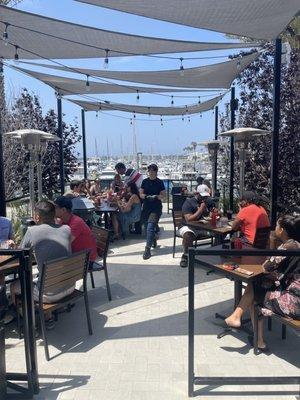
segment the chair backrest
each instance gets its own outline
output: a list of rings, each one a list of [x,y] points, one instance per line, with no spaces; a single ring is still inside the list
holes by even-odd
[[[264,249],[267,248],[269,241],[270,232],[271,228],[269,227],[265,227],[263,228],[257,228],[253,244],[253,247],[260,249]]]
[[[182,211],[176,210],[172,210],[173,223],[174,229],[175,231],[182,223],[183,217],[182,215]]]
[[[92,232],[96,240],[97,252],[98,256],[104,259],[106,258],[108,251],[110,235],[110,231],[106,229],[95,226],[92,226]]]
[[[172,206],[173,210],[177,211],[182,210],[182,207],[185,201],[188,197],[187,195],[175,194],[172,197]]]
[[[77,281],[82,279],[85,281],[88,268],[89,251],[80,251],[82,252],[75,253],[67,257],[57,259],[44,263],[41,277],[40,294],[41,299],[44,293],[54,293],[62,291],[66,288],[72,287]]]

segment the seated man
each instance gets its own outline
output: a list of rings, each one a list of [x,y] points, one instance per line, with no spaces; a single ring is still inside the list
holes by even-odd
[[[39,292],[40,280],[43,264],[48,261],[71,255],[71,232],[69,227],[55,224],[55,207],[53,203],[49,201],[41,201],[35,205],[35,209],[34,218],[37,225],[29,226],[19,247],[28,248],[32,247],[35,254],[39,276],[37,282],[34,282],[33,291],[33,297],[36,302],[39,298]],[[68,286],[45,294],[43,299],[45,303],[53,303],[67,296],[73,292],[75,288]],[[11,294],[13,302],[15,303],[15,295],[20,293],[20,282],[17,281],[11,284]]]
[[[183,216],[182,225],[178,231],[179,235],[183,238],[183,247],[184,251],[179,265],[183,268],[187,267],[188,263],[188,248],[193,246],[193,243],[197,236],[200,232],[192,228],[187,226],[186,223],[193,221],[198,221],[204,216],[208,215],[209,211],[214,208],[214,204],[211,199],[207,199],[200,194],[206,194],[205,192],[200,193],[196,192],[194,196],[186,199],[182,207],[182,212]]]
[[[72,213],[72,199],[64,196],[59,196],[55,201],[55,210],[56,217],[60,219],[63,225],[68,225],[71,230],[71,245],[72,253],[78,252],[84,250],[90,250],[90,268],[93,269],[93,264],[97,257],[97,251],[96,240],[89,226],[85,223],[83,219],[76,215]]]
[[[257,196],[254,192],[250,191],[246,191],[241,198],[239,204],[240,211],[237,215],[232,224],[232,229],[235,231],[240,231],[242,236],[241,237],[242,243],[245,245],[253,245],[256,234],[257,228],[263,228],[270,227],[269,219],[266,211],[260,204]]]
[[[74,180],[70,182],[70,190],[69,190],[66,192],[65,192],[64,196],[73,197],[78,197],[81,195],[82,191],[82,186],[84,185],[82,181],[76,180]]]
[[[3,242],[7,242],[7,246],[10,247],[14,245],[13,228],[11,220],[5,217],[1,216],[0,217],[0,243]]]

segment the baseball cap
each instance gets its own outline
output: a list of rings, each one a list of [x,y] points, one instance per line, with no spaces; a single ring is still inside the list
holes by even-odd
[[[72,210],[72,199],[68,197],[64,196],[60,196],[53,202],[61,208],[65,208],[70,211]]]

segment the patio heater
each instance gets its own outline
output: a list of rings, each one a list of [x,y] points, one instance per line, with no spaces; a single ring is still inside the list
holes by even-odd
[[[212,140],[214,141],[201,142],[198,144],[204,146],[208,149],[209,157],[211,163],[212,171],[212,186],[213,192],[212,194],[214,197],[217,190],[217,172],[216,168],[217,162],[217,156],[219,148],[222,143],[223,142],[221,142],[217,140]]]
[[[56,135],[47,133],[42,131],[31,129],[22,129],[14,131],[5,133],[4,136],[20,141],[23,149],[28,152],[29,156],[29,185],[30,203],[30,207],[31,215],[33,216],[34,209],[35,203],[35,196],[34,183],[35,179],[34,174],[36,168],[37,175],[38,191],[38,199],[41,200],[42,196],[42,160],[41,162],[42,155],[46,150],[48,142],[52,142],[60,140]]]
[[[245,163],[248,153],[249,147],[249,143],[257,138],[257,137],[265,135],[270,133],[269,131],[248,127],[244,128],[237,128],[219,134],[219,136],[228,137],[233,137],[235,145],[238,151],[239,159],[240,170],[239,185],[240,196],[242,196],[244,192],[245,168]]]

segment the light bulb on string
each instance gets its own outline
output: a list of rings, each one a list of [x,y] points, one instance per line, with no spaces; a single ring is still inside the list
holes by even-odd
[[[180,61],[180,76],[182,76],[183,78],[184,74],[183,59],[181,56]]]
[[[163,126],[163,122],[162,117],[161,115],[160,121],[160,125]]]
[[[173,107],[174,104],[174,100],[172,95],[171,97],[171,104]]]
[[[90,89],[89,75],[86,75],[86,89],[89,93]]]
[[[18,52],[19,46],[15,45],[15,51],[14,60],[16,64],[19,63],[19,56]]]
[[[151,110],[149,106],[148,109],[148,116],[151,117]]]
[[[105,54],[106,52],[104,62],[104,69],[108,69],[109,59],[108,57],[109,49],[105,49]]]
[[[7,46],[8,44],[8,30],[9,24],[7,23],[5,23],[5,27],[2,38],[4,42],[4,45]]]
[[[133,125],[133,122],[131,117],[130,121],[130,125]]]
[[[182,121],[184,121],[184,116],[182,114]]]
[[[188,122],[190,123],[191,122],[190,117],[189,115],[188,117]]]
[[[202,113],[200,113],[200,118],[202,118]]]
[[[199,95],[198,98],[198,104],[201,104],[201,99]]]
[[[137,92],[136,101],[138,103],[140,98],[139,94],[139,90],[135,91]]]
[[[134,111],[134,113],[133,118],[136,119],[136,115]]]

